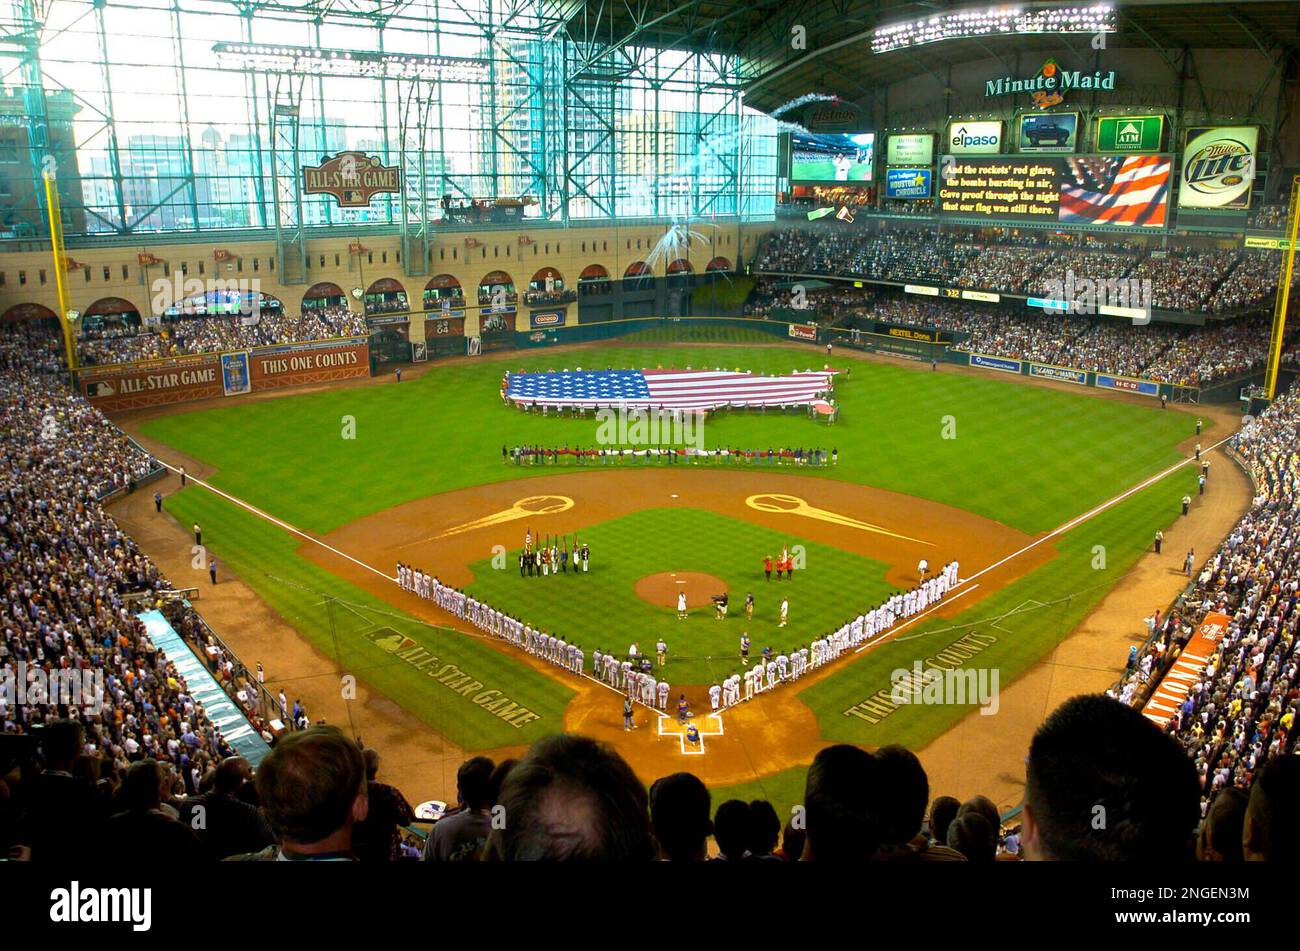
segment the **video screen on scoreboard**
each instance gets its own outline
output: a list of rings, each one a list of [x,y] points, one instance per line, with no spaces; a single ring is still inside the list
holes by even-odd
[[[1103,224],[1147,228],[1166,227],[1172,162],[1169,155],[1005,156],[942,156],[935,209],[940,215],[952,217],[984,216],[1026,221],[1045,221],[1077,225]]]
[[[796,134],[791,136],[791,182],[812,183],[845,182],[871,182],[873,177],[875,136],[872,132],[856,134],[824,134],[808,135]]]

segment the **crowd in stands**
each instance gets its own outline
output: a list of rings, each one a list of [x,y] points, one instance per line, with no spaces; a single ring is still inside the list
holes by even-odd
[[[1253,230],[1274,231],[1282,230],[1286,223],[1287,204],[1283,202],[1275,202],[1262,205],[1250,215],[1249,228]]]
[[[943,231],[905,227],[875,230],[835,224],[773,230],[763,241],[752,267],[758,272],[857,277],[901,283],[925,283],[1031,296],[1049,296],[1067,281],[1132,282],[1155,309],[1195,313],[1219,313],[1268,307],[1275,287],[1280,252],[1245,249],[1195,249],[1172,251],[1150,248],[1133,239],[1106,241],[1090,236],[1078,240],[1049,236],[1000,232],[993,235],[967,229]]]
[[[820,321],[860,312],[864,313],[876,294],[875,289],[857,289],[838,284],[821,287],[808,287],[804,284],[802,291],[798,291],[790,284],[779,286],[769,279],[759,280],[743,306],[744,316],[769,317],[774,311],[802,308],[810,311],[808,322]]]
[[[134,490],[158,472],[155,462],[91,405],[66,387],[57,330],[20,325],[5,328],[0,338],[0,589],[6,594],[0,604],[0,722],[7,737],[41,737],[47,772],[37,777],[26,802],[27,846],[55,857],[83,854],[88,828],[125,848],[154,804],[152,797],[199,797],[212,791],[212,773],[234,752],[190,692],[185,680],[148,639],[136,613],[152,606],[162,609],[178,632],[192,641],[219,681],[265,739],[273,738],[267,721],[288,716],[288,709],[272,710],[255,694],[251,677],[223,651],[202,652],[207,628],[183,602],[164,597],[173,587],[106,512],[100,501],[117,490]],[[63,703],[18,702],[16,686],[22,683],[64,683]],[[12,843],[14,814],[0,818],[0,832]],[[298,727],[309,727],[304,711]]]
[[[1266,761],[1296,752],[1295,720],[1300,700],[1300,658],[1296,646],[1300,613],[1297,609],[1300,566],[1300,389],[1291,390],[1233,438],[1230,445],[1252,476],[1256,492],[1250,508],[1216,552],[1204,562],[1176,611],[1152,625],[1154,631],[1140,653],[1134,653],[1114,695],[1139,707],[1176,660],[1207,613],[1219,612],[1231,618],[1198,679],[1189,686],[1186,699],[1168,723],[1167,731],[1179,741],[1195,766],[1203,814],[1217,807],[1220,795],[1236,795],[1253,784]]]
[[[449,293],[435,294],[431,291],[426,291],[423,296],[423,309],[427,311],[441,310],[445,306],[450,309],[462,309],[466,306],[463,292],[460,288],[456,288]]]
[[[1201,818],[1196,770],[1179,745],[1134,710],[1105,696],[1085,695],[1068,700],[1045,719],[1028,748],[1024,810],[1010,827],[988,797],[933,796],[928,774],[914,752],[895,744],[870,752],[849,744],[824,747],[806,770],[800,808],[787,822],[768,800],[729,799],[716,804],[707,786],[691,772],[674,772],[646,784],[611,746],[581,735],[561,732],[536,741],[516,760],[473,756],[457,769],[457,805],[435,823],[420,849],[405,841],[414,812],[398,790],[378,781],[380,754],[327,725],[292,734],[276,746],[251,776],[247,761],[227,756],[204,774],[205,791],[193,796],[176,793],[166,762],[146,757],[128,766],[119,788],[103,792],[77,767],[85,739],[77,722],[53,722],[40,743],[44,771],[5,780],[16,787],[0,803],[6,846],[34,861],[46,863],[85,853],[89,829],[104,830],[96,845],[173,869],[201,860],[515,861],[688,862],[818,861],[843,863],[1048,861],[1117,862],[1286,862],[1300,844],[1294,805],[1300,793],[1300,757],[1278,756],[1262,764],[1251,790],[1224,789]],[[1096,803],[1105,803],[1107,822],[1096,822]],[[188,822],[203,806],[207,822]]]
[[[409,311],[409,306],[405,294],[396,294],[390,297],[377,297],[367,299],[364,304],[364,310],[367,315],[377,315],[397,313],[405,313]]]
[[[532,306],[551,306],[567,304],[577,300],[577,291],[569,289],[562,289],[544,290],[530,289],[524,293],[525,303]]]
[[[122,328],[83,330],[78,337],[78,352],[81,365],[100,365],[194,354],[218,352],[343,336],[367,334],[365,318],[344,305],[306,310],[297,317],[278,311],[264,311],[256,315],[256,322],[246,322],[241,314],[166,320],[155,326],[147,325],[136,331],[127,331]]]
[[[1154,322],[1139,325],[1114,317],[1079,314],[1054,314],[1009,303],[997,305],[905,294],[893,290],[835,290],[834,303],[821,309],[836,314],[832,340],[861,344],[862,338],[853,331],[869,330],[873,320],[936,328],[967,336],[953,346],[957,350],[1161,381],[1184,386],[1201,386],[1261,367],[1267,355],[1271,319],[1261,314],[1195,326]],[[759,283],[752,298],[762,304],[783,292],[766,291]],[[1290,335],[1284,362],[1292,362],[1297,333]]]

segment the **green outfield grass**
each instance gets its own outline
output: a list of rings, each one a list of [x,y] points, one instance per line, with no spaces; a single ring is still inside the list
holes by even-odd
[[[894,589],[883,581],[888,565],[711,512],[691,509],[650,509],[584,529],[580,537],[594,552],[590,572],[577,576],[519,578],[516,552],[510,552],[505,570],[493,570],[489,559],[473,565],[476,581],[468,590],[488,603],[502,605],[521,618],[575,641],[590,655],[593,648],[623,654],[634,641],[644,653],[651,653],[661,635],[670,648],[664,677],[674,684],[708,684],[739,670],[739,640],[746,629],[751,637],[751,655],[757,657],[765,644],[780,653],[807,642],[807,632],[824,633],[844,622],[843,592],[850,591],[865,603],[876,604]],[[731,600],[727,620],[717,621],[710,607],[694,609],[686,621],[678,620],[675,608],[657,608],[637,597],[633,588],[640,577],[658,570],[700,572],[715,575],[729,586]],[[783,544],[804,547],[807,567],[787,581],[766,581],[760,564],[765,553],[779,554]],[[778,628],[780,598],[789,598],[792,626]],[[749,591],[756,595],[753,623],[746,623],[742,601]],[[691,594],[709,596],[718,592],[706,591]]]
[[[149,435],[219,468],[214,484],[302,528],[323,533],[378,510],[452,489],[554,472],[544,467],[521,469],[502,465],[501,448],[511,444],[592,445],[599,425],[592,419],[541,417],[504,406],[497,395],[503,370],[590,367],[720,366],[778,373],[821,366],[824,357],[817,350],[790,346],[755,349],[667,347],[600,347],[552,356],[543,351],[522,352],[506,360],[438,366],[419,379],[377,386],[345,388],[157,418],[142,428]],[[707,420],[703,439],[708,446],[822,446],[839,448],[840,466],[813,476],[843,479],[928,498],[998,520],[1028,533],[1049,529],[1125,489],[1177,458],[1173,445],[1194,433],[1194,419],[1186,414],[1017,384],[994,378],[848,360],[853,373],[837,385],[842,420],[831,428],[797,413],[720,412]],[[355,420],[355,439],[341,438],[347,421]]]
[[[526,350],[506,359],[434,366],[419,380],[325,391],[161,417],[145,424],[145,433],[217,468],[214,484],[304,529],[321,533],[397,504],[462,487],[556,473],[557,468],[503,465],[503,444],[592,445],[596,421],[525,414],[502,404],[497,393],[504,369],[720,366],[779,373],[821,365],[824,357],[815,349],[791,346],[752,348],[618,345],[555,354]],[[963,508],[1032,534],[1051,529],[1179,459],[1175,444],[1195,431],[1189,414],[987,377],[847,360],[853,371],[836,385],[842,421],[831,428],[799,414],[723,412],[708,419],[706,446],[834,446],[840,466],[800,474],[869,484]],[[898,741],[920,748],[968,711],[958,707],[901,707],[874,724],[853,713],[872,693],[889,687],[889,674],[975,631],[996,636],[969,664],[999,669],[1003,687],[1061,639],[1135,560],[1156,529],[1172,521],[1178,497],[1195,486],[1190,468],[1057,540],[1063,555],[954,620],[925,626],[804,692],[826,738],[871,744]],[[557,727],[568,690],[472,639],[421,628],[412,621],[384,622],[490,686],[503,685],[513,702],[539,709],[544,718],[517,729],[428,678],[363,636],[363,626],[331,629],[318,592],[329,591],[374,613],[382,605],[296,555],[297,541],[200,490],[188,489],[167,504],[180,521],[200,520],[213,550],[322,650],[339,652],[361,677],[469,749],[525,741]],[[638,602],[629,584],[643,574],[676,569],[712,572],[730,583],[737,610],[756,568],[755,548],[771,547],[760,529],[712,513],[649,511],[590,529],[595,578],[519,581],[517,569],[498,572],[479,566],[474,592],[553,627],[588,648],[624,650],[633,639],[647,649],[663,630],[675,654],[735,655],[741,625],[698,617],[683,624]],[[792,639],[802,641],[877,600],[880,566],[841,552],[822,550],[792,585],[801,592],[823,586],[817,607],[792,600]],[[697,661],[682,668],[683,682],[701,682],[731,669]],[[583,586],[583,599],[550,593],[549,585]],[[758,593],[761,615],[776,609],[764,593]],[[762,629],[750,632],[756,649],[766,642]],[[1097,545],[1105,546],[1105,566],[1094,564]],[[355,440],[341,437],[347,425],[355,425]],[[578,478],[601,470],[573,467]],[[1015,607],[1033,608],[998,621]]]

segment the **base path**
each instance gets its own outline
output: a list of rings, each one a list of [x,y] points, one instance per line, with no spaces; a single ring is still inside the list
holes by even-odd
[[[398,560],[423,565],[444,582],[463,589],[475,581],[470,565],[486,558],[495,544],[521,548],[526,527],[539,535],[569,533],[651,507],[707,510],[884,562],[887,582],[902,589],[917,584],[916,563],[925,557],[933,567],[954,558],[972,568],[987,566],[1024,549],[1035,537],[977,515],[930,501],[870,487],[778,470],[684,466],[679,468],[574,468],[534,478],[455,491],[398,506],[352,522],[323,537],[323,542],[381,570],[393,571]],[[822,744],[816,718],[791,689],[782,688],[726,713],[724,735],[709,738],[707,756],[692,757],[690,768],[708,783],[736,783],[807,761]],[[642,777],[654,777],[682,768],[679,745],[660,737],[649,711],[637,710],[644,729],[623,732],[619,695],[599,683],[565,675],[503,643],[487,641],[578,691],[565,710],[564,728],[614,743]],[[318,545],[305,542],[298,553],[412,615],[435,623],[472,630],[431,604]],[[1056,556],[1051,542],[1037,546],[986,574],[968,595],[938,607],[937,617],[954,616]],[[676,606],[671,566],[642,566],[651,579],[663,579],[663,604]],[[695,711],[708,711],[707,685],[673,685],[673,693],[685,691]],[[801,687],[840,670],[853,654],[801,682]],[[705,598],[725,588],[714,578],[696,590]]]
[[[918,550],[895,538],[898,549],[886,552],[877,533],[869,544],[866,531],[804,518],[795,527],[782,514],[744,506],[745,493],[794,495],[812,506],[926,541],[938,534],[952,547],[926,555],[932,566],[957,556],[965,569],[989,564],[1024,546],[1027,536],[969,513],[898,494],[778,470],[678,469],[602,470],[568,470],[410,503],[347,526],[330,536],[330,543],[391,573],[397,560],[437,565],[447,582],[462,586],[473,581],[466,565],[486,557],[492,543],[466,523],[503,513],[524,498],[555,492],[582,508],[543,518],[527,516],[535,530],[563,531],[650,506],[708,508],[889,562],[888,581],[901,586],[914,583]],[[1116,680],[1129,644],[1142,640],[1141,616],[1169,602],[1186,581],[1173,566],[1187,546],[1209,555],[1250,501],[1249,481],[1216,453],[1213,489],[1167,532],[1165,556],[1149,555],[1053,654],[1003,690],[1000,717],[970,716],[919,753],[930,775],[932,795],[986,793],[1006,807],[1019,801],[1027,741],[1042,718],[1069,695],[1107,687]],[[467,754],[386,698],[362,688],[348,711],[338,699],[336,664],[312,646],[236,577],[204,593],[199,610],[246,662],[265,661],[269,681],[304,699],[312,713],[344,725],[352,715],[356,731],[385,755],[380,777],[400,786],[411,800],[455,797],[455,768]],[[725,714],[723,735],[707,738],[708,755],[683,759],[677,744],[661,736],[648,712],[638,708],[638,730],[623,733],[619,697],[595,681],[561,677],[576,693],[565,713],[565,728],[612,742],[646,781],[686,767],[713,784],[745,781],[808,762],[823,745],[816,719],[793,690],[781,689]],[[177,585],[206,583],[206,576],[190,567],[190,533],[167,515],[157,516],[145,492],[113,504],[113,516]],[[389,375],[325,387],[304,387],[113,415],[115,420],[152,452],[202,478],[212,470],[139,432],[143,420],[217,406],[227,407],[345,386],[392,385]],[[447,625],[448,616],[309,544],[303,552],[413,614]],[[952,605],[953,614],[1054,556],[1050,541],[980,579],[980,589]],[[1150,406],[1148,397],[1081,389],[1070,384],[999,375],[1004,382],[1067,391],[1076,395]],[[1213,438],[1233,431],[1241,415],[1228,408],[1171,406],[1169,411],[1200,415],[1219,424]],[[496,360],[510,366],[517,354],[504,352],[407,368],[408,379],[460,363]],[[388,531],[378,520],[393,513],[408,521],[399,541],[380,533],[353,549],[351,540],[373,530]],[[905,365],[930,372],[913,361],[836,349],[836,361]],[[511,547],[520,547],[523,523],[502,529],[494,529]],[[988,371],[943,365],[938,372],[989,377]],[[550,349],[551,354],[600,351],[602,344]],[[536,669],[557,677],[552,666],[515,654]],[[789,507],[780,499],[760,501],[764,508]],[[693,709],[707,711],[707,700],[694,695]],[[430,536],[460,528],[436,543]],[[163,494],[175,489],[176,479],[168,479]],[[565,503],[530,503],[534,509]],[[648,574],[671,567],[646,566]],[[500,750],[497,759],[520,751]]]

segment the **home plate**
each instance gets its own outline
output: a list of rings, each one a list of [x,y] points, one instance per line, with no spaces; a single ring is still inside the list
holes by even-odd
[[[658,730],[660,736],[678,738],[682,755],[705,755],[705,737],[722,736],[724,732],[721,714],[712,713],[693,718],[696,722],[700,738],[698,743],[689,743],[686,738],[686,724],[679,723],[675,718],[659,713]],[[712,721],[713,729],[705,729],[706,724],[698,721]]]

